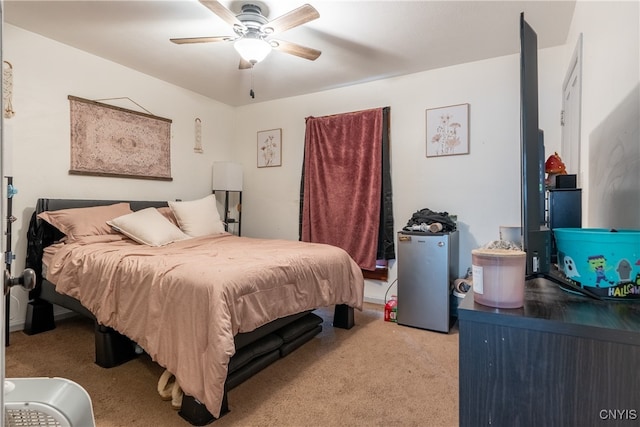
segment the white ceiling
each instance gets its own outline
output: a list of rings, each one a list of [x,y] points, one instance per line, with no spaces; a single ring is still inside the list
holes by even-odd
[[[4,13],[6,22],[185,88],[232,106],[241,105],[316,92],[349,85],[511,54],[519,53],[519,14],[524,11],[525,18],[538,34],[538,46],[542,48],[565,44],[576,1],[368,1],[364,0],[336,1],[318,0],[220,1],[235,13],[243,3],[258,3],[268,19],[274,19],[307,2],[318,10],[321,18],[279,34],[277,38],[321,50],[322,54],[315,62],[275,51],[253,69],[255,99],[250,98],[251,70],[238,70],[239,57],[230,42],[182,45],[171,43],[168,38],[233,35],[233,31],[225,22],[196,0],[58,1],[4,0]]]

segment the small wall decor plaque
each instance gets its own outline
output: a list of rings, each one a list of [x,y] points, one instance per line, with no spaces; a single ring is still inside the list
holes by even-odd
[[[202,123],[200,118],[196,118],[195,121],[195,135],[194,152],[197,153],[203,153],[202,140]]]
[[[466,154],[469,154],[469,103],[431,109],[426,109],[426,157],[432,157]]]

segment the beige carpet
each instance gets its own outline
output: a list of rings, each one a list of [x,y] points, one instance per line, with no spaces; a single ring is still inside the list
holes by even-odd
[[[229,405],[231,412],[214,422],[213,426],[433,426],[443,427],[458,425],[458,331],[456,326],[447,334],[411,328],[383,321],[383,306],[366,303],[363,312],[356,311],[356,326],[349,331],[331,327],[333,308],[315,311],[324,319],[323,332],[299,349],[278,361],[229,392]],[[62,377],[75,381],[84,387],[92,397],[95,420],[98,427],[165,426],[189,426],[157,393],[157,381],[163,369],[144,355],[119,367],[104,369],[94,364],[93,324],[85,319],[73,318],[59,323],[55,330],[32,336],[19,332],[11,332],[10,345],[6,350],[6,377]]]

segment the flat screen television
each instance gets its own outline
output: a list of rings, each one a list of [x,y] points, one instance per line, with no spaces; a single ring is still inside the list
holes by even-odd
[[[521,218],[523,248],[526,252],[526,270],[525,274],[527,279],[542,277],[558,283],[562,289],[577,292],[596,299],[601,299],[599,296],[567,279],[551,262],[552,235],[546,223],[545,212],[545,156],[543,131],[539,129],[538,110],[537,34],[525,20],[523,12],[520,17],[520,33],[521,49],[520,53],[521,121]]]
[[[538,116],[538,77],[537,54],[537,34],[525,20],[523,12],[520,17],[520,62],[521,138],[521,219],[523,248],[527,254],[526,274],[528,278],[546,275],[550,270],[551,232],[546,225],[545,216],[545,198],[544,167],[545,157],[543,132],[539,129]]]

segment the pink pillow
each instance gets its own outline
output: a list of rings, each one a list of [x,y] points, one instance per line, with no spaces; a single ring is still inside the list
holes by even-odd
[[[111,234],[118,233],[105,222],[132,212],[129,203],[118,203],[112,205],[81,208],[76,208],[42,212],[37,216],[55,227],[67,236],[67,241],[72,241],[87,236]]]
[[[157,208],[157,211],[163,215],[166,218],[173,224],[177,226],[179,226],[178,222],[170,207],[166,206],[168,207],[163,207]]]

